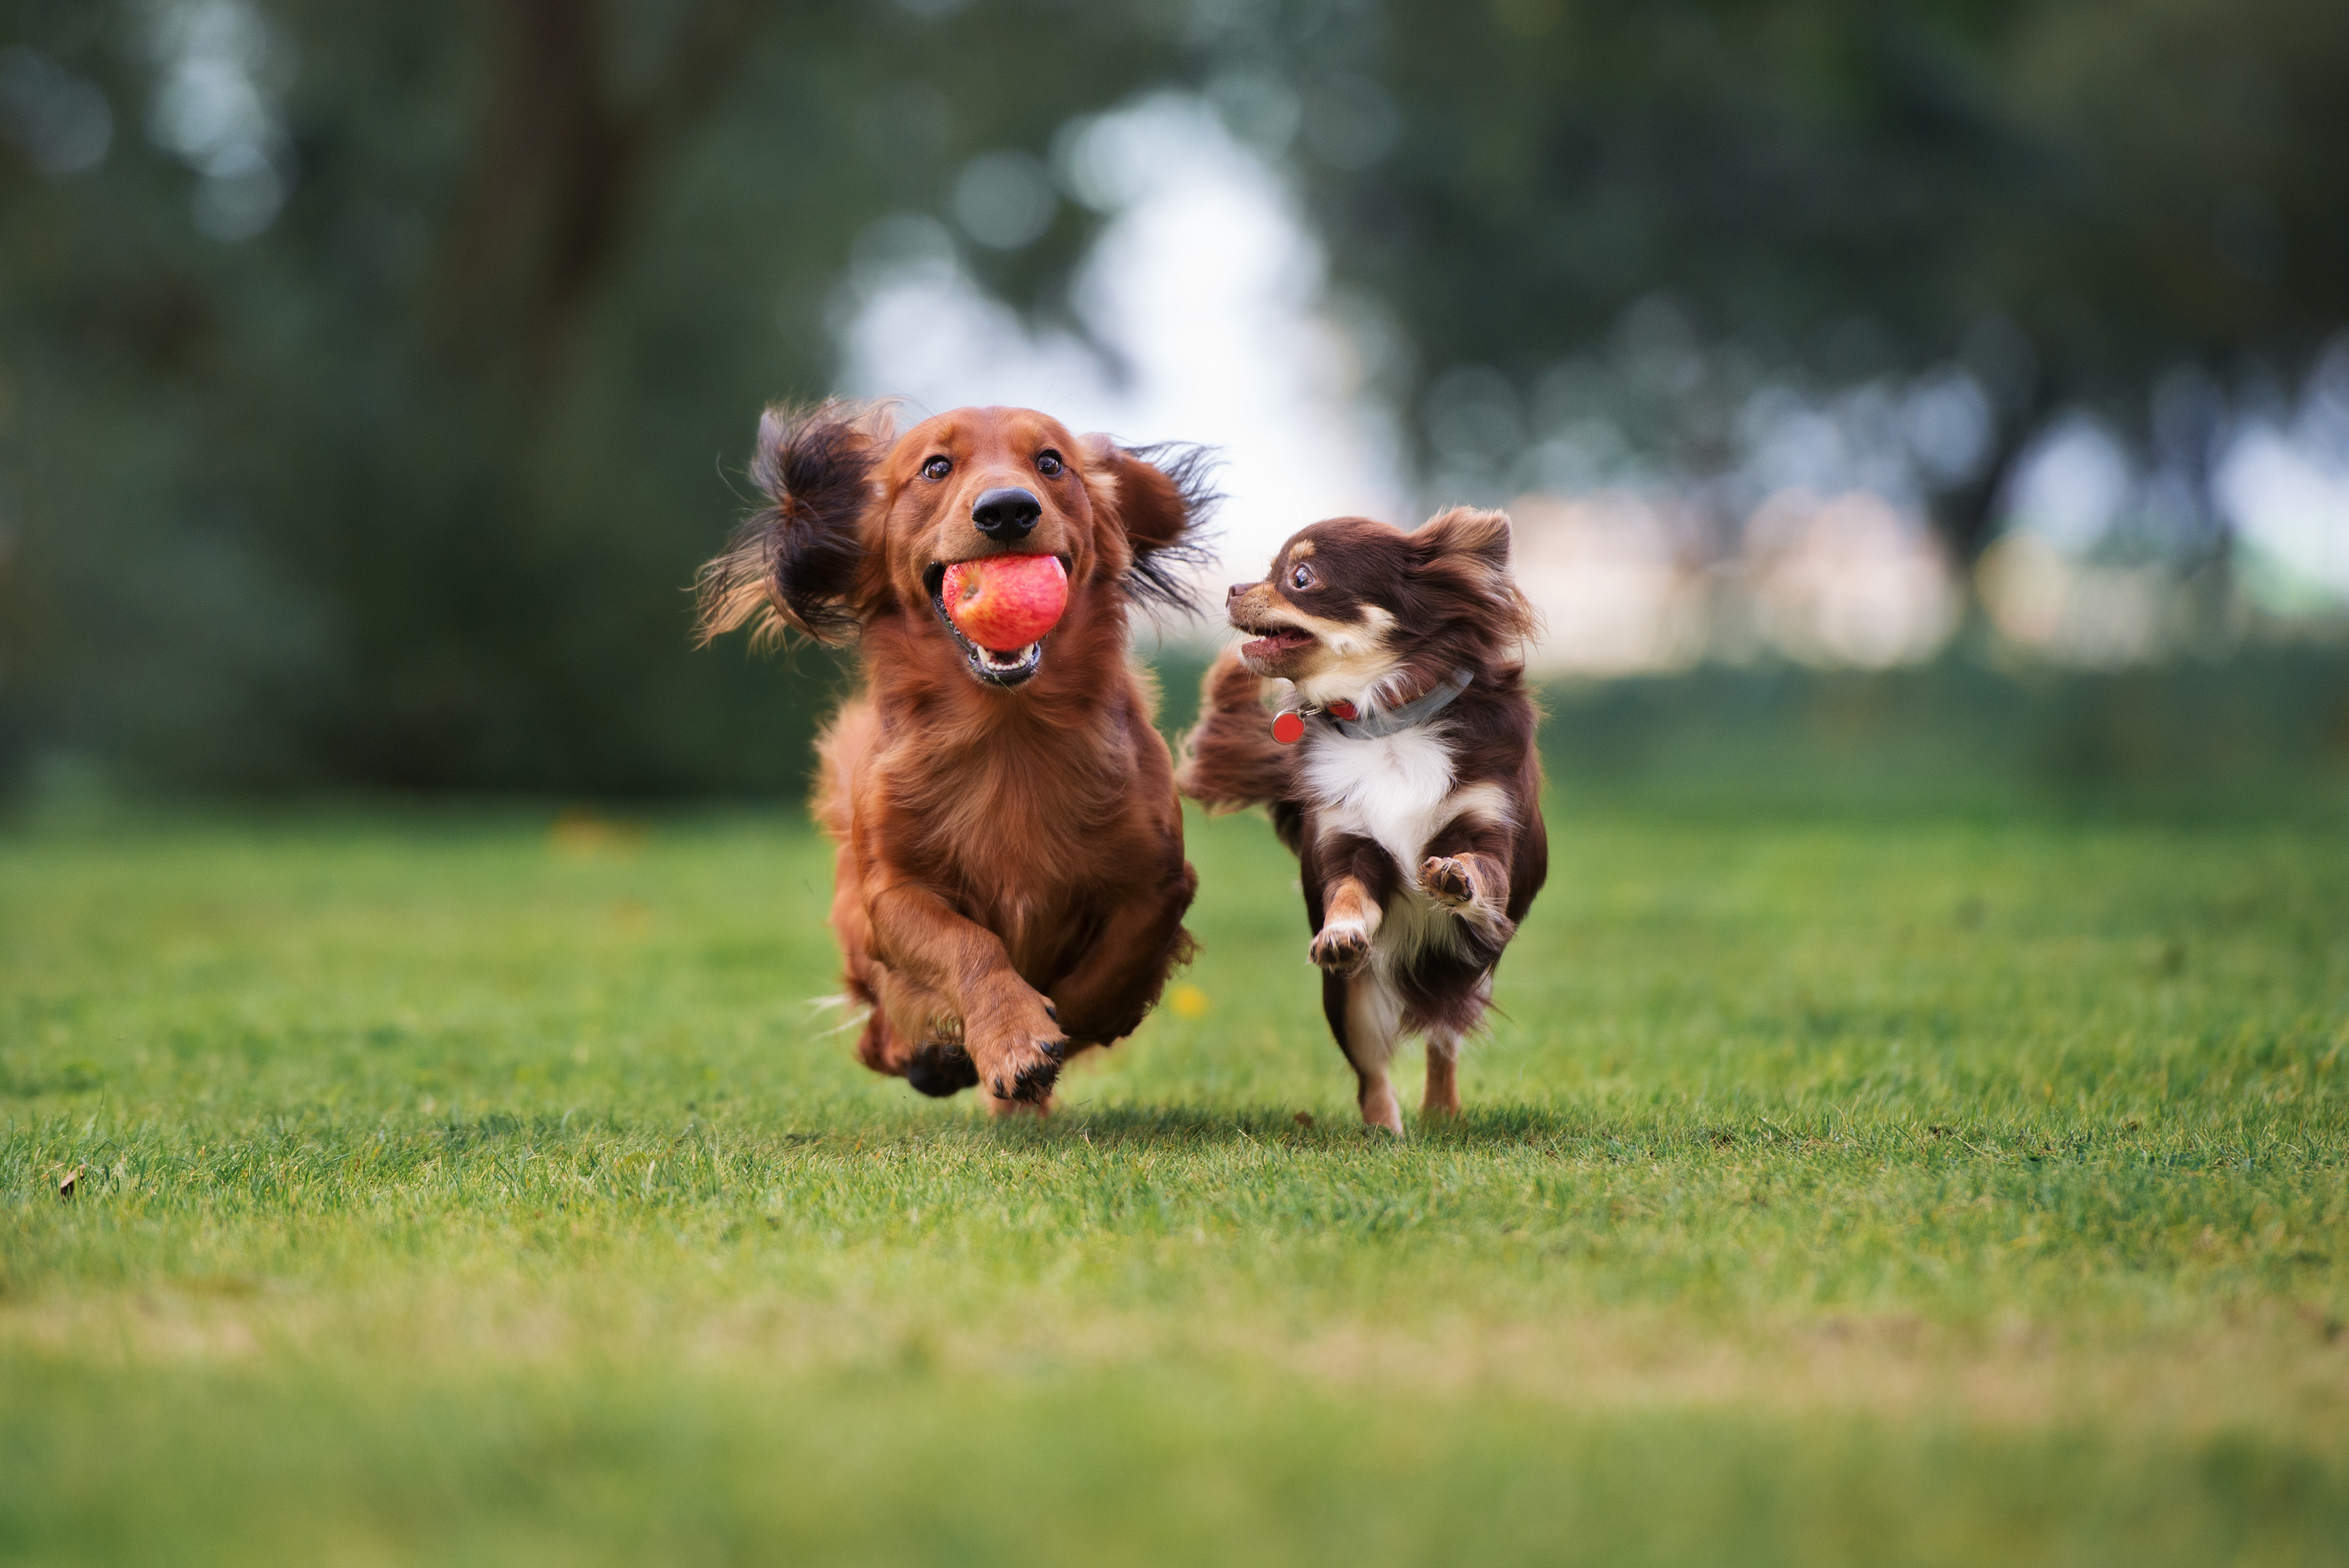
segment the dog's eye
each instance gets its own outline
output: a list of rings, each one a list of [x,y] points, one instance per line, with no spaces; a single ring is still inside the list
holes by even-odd
[[[921,472],[924,478],[932,481],[942,480],[951,470],[951,461],[947,457],[936,456],[928,459],[923,466]]]
[[[1310,588],[1316,580],[1309,565],[1299,564],[1293,570],[1290,575],[1290,581],[1293,587],[1301,590]]]
[[[1039,454],[1036,459],[1036,468],[1045,478],[1057,478],[1062,472],[1063,460],[1056,451],[1046,449]]]

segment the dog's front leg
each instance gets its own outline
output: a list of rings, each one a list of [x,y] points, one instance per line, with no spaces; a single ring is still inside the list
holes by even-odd
[[[1312,962],[1326,972],[1341,975],[1356,973],[1368,959],[1396,879],[1392,859],[1373,840],[1342,832],[1330,836],[1319,844],[1316,862],[1321,891],[1319,925],[1308,953]]]
[[[1391,855],[1374,841],[1350,833],[1333,833],[1321,838],[1305,872],[1315,879],[1320,896],[1308,901],[1309,913],[1319,923],[1309,954],[1324,973],[1324,1004],[1333,1035],[1357,1075],[1358,1105],[1364,1123],[1401,1136],[1403,1123],[1388,1072],[1401,1023],[1401,1004],[1391,979],[1370,963],[1387,904],[1397,891],[1401,876]]]
[[[963,1043],[982,1086],[999,1099],[1040,1104],[1049,1099],[1065,1052],[1066,1040],[1053,1017],[1051,1006],[1017,974],[999,937],[957,913],[928,888],[909,881],[886,884],[868,901],[874,954],[894,970],[947,998],[963,1019]]]
[[[1462,920],[1472,938],[1471,951],[1480,951],[1486,965],[1496,961],[1516,929],[1506,913],[1511,892],[1509,871],[1516,848],[1515,830],[1507,821],[1482,813],[1463,813],[1430,840],[1416,879],[1425,893]],[[1430,1119],[1460,1114],[1456,1066],[1462,1034],[1456,1019],[1453,1026],[1430,1029],[1427,1041],[1427,1066],[1423,1116]],[[1471,1016],[1479,1017],[1489,1000],[1493,971],[1487,966],[1478,982]]]
[[[1509,868],[1515,851],[1515,834],[1511,826],[1480,814],[1464,814],[1448,823],[1429,841],[1418,874],[1419,884],[1431,897],[1470,925],[1496,953],[1515,933],[1506,913],[1510,896]]]

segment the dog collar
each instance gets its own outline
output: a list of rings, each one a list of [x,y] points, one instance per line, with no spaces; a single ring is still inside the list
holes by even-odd
[[[1413,700],[1384,712],[1363,717],[1350,702],[1339,702],[1319,708],[1309,707],[1286,710],[1275,716],[1272,727],[1274,738],[1282,745],[1293,744],[1303,738],[1306,717],[1325,717],[1340,733],[1356,740],[1384,738],[1429,720],[1473,684],[1474,671],[1464,667]]]

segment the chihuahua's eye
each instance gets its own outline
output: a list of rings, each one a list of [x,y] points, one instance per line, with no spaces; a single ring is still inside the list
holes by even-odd
[[[921,471],[924,478],[932,481],[942,480],[951,470],[951,460],[945,456],[935,456],[926,461]]]
[[[1036,466],[1040,473],[1048,478],[1058,478],[1062,471],[1063,460],[1056,451],[1046,449],[1039,454],[1036,459]]]
[[[1290,575],[1290,581],[1293,587],[1301,590],[1311,587],[1315,580],[1311,568],[1302,563],[1295,567]]]

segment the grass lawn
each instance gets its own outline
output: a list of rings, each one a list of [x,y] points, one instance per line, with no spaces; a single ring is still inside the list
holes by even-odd
[[[794,817],[661,820],[641,832],[511,815],[165,820],[0,837],[0,1559],[36,1562],[568,1563],[804,1562],[2310,1563],[2349,1560],[2349,834],[2303,824],[1684,816],[1556,800],[1553,880],[1500,975],[1506,1020],[1464,1064],[1464,1126],[1366,1135],[1319,1014],[1292,865],[1257,820],[1193,820],[1201,959],[1140,1037],[1065,1076],[1061,1116],[1009,1126],[864,1074],[810,999],[833,989],[825,852]]]

